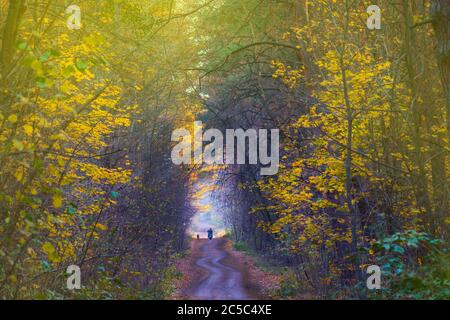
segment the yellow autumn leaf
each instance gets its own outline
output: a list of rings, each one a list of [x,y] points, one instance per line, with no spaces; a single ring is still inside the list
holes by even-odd
[[[60,87],[60,91],[66,94],[69,94],[73,92],[76,87],[69,82],[67,81],[65,81]]]
[[[42,250],[46,253],[49,260],[49,261],[54,262],[60,262],[61,260],[61,259],[57,254],[54,246],[50,242],[46,242],[41,246]]]
[[[54,248],[53,244],[50,243],[50,242],[46,242],[42,245],[41,249],[48,255],[54,252],[55,252],[55,248]]]
[[[13,139],[13,144],[15,148],[19,151],[21,151],[25,148],[24,147],[22,142],[15,139]]]
[[[33,127],[30,125],[25,125],[22,127],[24,131],[28,136],[32,136],[33,132]]]
[[[62,195],[58,193],[58,194],[53,195],[53,207],[56,208],[60,208],[62,205]]]
[[[24,172],[22,171],[24,171],[22,167],[18,167],[20,168],[17,168],[14,175],[17,181],[21,181],[23,177]]]
[[[8,117],[8,121],[11,123],[16,123],[18,119],[17,116],[18,115],[13,114]]]
[[[37,255],[33,248],[29,247],[28,246],[27,251],[28,255],[32,257],[32,258],[36,258]]]
[[[98,223],[96,224],[96,228],[104,231],[108,229],[107,228],[105,225]]]

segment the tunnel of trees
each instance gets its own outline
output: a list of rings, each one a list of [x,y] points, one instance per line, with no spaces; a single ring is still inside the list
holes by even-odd
[[[377,298],[450,298],[448,237],[449,233],[450,45],[450,1],[442,0],[363,1],[359,0],[188,0],[124,1],[0,0],[0,298],[15,298],[142,298],[159,299],[171,297],[174,279],[179,276],[173,262],[188,248],[187,228],[196,208],[191,205],[197,182],[204,174],[200,165],[174,165],[171,160],[171,133],[178,127],[190,128],[194,120],[201,120],[205,127],[221,129],[280,128],[280,167],[277,175],[261,177],[259,165],[224,165],[215,167],[216,195],[233,241],[243,244],[265,260],[290,269],[287,282],[293,295],[308,291],[318,298],[365,298],[365,271],[368,265],[380,265],[387,288],[373,294]],[[69,291],[65,288],[66,268],[73,263],[83,268],[83,291]],[[381,8],[381,29],[367,28],[367,8],[375,3]],[[81,12],[79,28],[70,28],[68,6],[76,3]]]

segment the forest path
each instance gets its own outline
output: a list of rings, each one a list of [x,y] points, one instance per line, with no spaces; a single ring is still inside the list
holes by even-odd
[[[226,238],[217,238],[212,240],[204,239],[193,240],[191,248],[191,256],[194,262],[197,275],[186,291],[189,299],[212,300],[220,299],[235,300],[243,300],[256,298],[256,294],[252,292],[251,287],[245,284],[249,281],[245,272],[246,266],[233,255],[231,254]]]
[[[209,240],[196,240],[200,243],[198,249],[202,255],[196,260],[195,264],[207,272],[207,277],[200,282],[196,287],[192,288],[192,294],[194,299],[203,299],[208,300],[225,299],[238,300],[251,299],[250,294],[246,292],[244,285],[244,276],[236,267],[232,267],[239,262],[229,258],[226,265],[223,260],[230,256],[224,247],[225,239],[220,238]]]

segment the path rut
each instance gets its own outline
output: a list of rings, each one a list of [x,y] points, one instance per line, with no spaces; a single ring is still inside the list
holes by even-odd
[[[241,272],[231,266],[224,264],[223,261],[229,254],[223,249],[224,240],[219,238],[220,239],[205,240],[201,240],[200,249],[202,253],[201,257],[198,258],[195,263],[198,267],[207,271],[207,277],[200,282],[192,291],[193,299],[212,300],[240,300],[251,299],[251,296],[245,291],[243,276]]]

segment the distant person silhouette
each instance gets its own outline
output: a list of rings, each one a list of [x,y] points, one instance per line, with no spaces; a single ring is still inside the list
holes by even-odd
[[[197,237],[198,240],[200,237],[198,233],[196,237]]]
[[[213,232],[212,228],[209,228],[208,232],[207,230],[208,234],[208,238],[211,240],[213,237]]]

